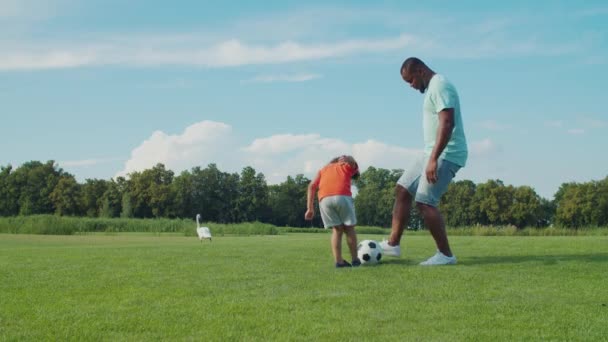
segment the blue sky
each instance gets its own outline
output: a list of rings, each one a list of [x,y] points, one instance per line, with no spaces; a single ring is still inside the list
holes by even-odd
[[[2,121],[0,128],[0,164],[18,166],[29,160],[52,160],[82,181],[88,178],[108,179],[162,163],[175,172],[215,162],[222,171],[237,172],[248,165],[265,174],[270,184],[301,173],[311,178],[316,170],[336,154],[354,154],[362,167],[405,168],[422,149],[421,96],[400,79],[399,68],[406,57],[417,56],[457,85],[470,152],[468,164],[456,177],[481,183],[489,179],[502,179],[506,184],[531,186],[542,196],[550,199],[563,182],[599,180],[607,176],[608,114],[601,104],[608,95],[608,4],[604,1],[513,1],[497,3],[482,1],[296,1],[234,1],[0,0],[0,97]]]

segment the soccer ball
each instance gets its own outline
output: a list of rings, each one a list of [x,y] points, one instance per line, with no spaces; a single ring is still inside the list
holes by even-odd
[[[382,250],[379,243],[374,240],[362,240],[358,245],[357,249],[357,253],[358,257],[363,265],[371,265],[379,263],[382,257]]]

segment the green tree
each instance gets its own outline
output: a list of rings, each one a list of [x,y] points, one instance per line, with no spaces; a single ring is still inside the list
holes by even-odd
[[[269,210],[268,197],[268,187],[264,175],[261,173],[256,174],[256,172],[253,168],[248,166],[242,170],[239,181],[237,203],[237,209],[239,221],[259,221],[266,218]]]
[[[86,179],[82,187],[82,193],[81,206],[83,211],[86,216],[91,217],[97,217],[100,213],[103,205],[102,202],[104,193],[107,191],[109,182],[105,180],[101,179]]]
[[[157,217],[168,216],[172,207],[172,203],[173,195],[171,189],[171,185],[174,174],[172,170],[167,170],[163,164],[160,163],[155,165],[152,169],[147,169],[141,172],[134,172],[130,174],[129,187],[129,191],[132,197],[134,215],[141,218],[150,217]]]
[[[192,175],[189,171],[185,170],[179,176],[175,177],[171,185],[172,189],[171,191],[174,195],[172,212],[177,217],[188,218],[192,218],[196,216],[196,210],[194,210],[193,197],[194,196]]]
[[[559,201],[557,202],[556,219],[559,226],[572,227],[576,228],[582,226],[584,220],[582,212],[582,205],[583,199],[582,194],[582,189],[578,186],[569,186],[560,193]]]
[[[597,183],[597,187],[596,189],[598,198],[597,201],[597,211],[598,215],[596,219],[598,226],[608,226],[608,176]]]
[[[537,225],[541,216],[541,198],[530,186],[521,186],[514,189],[512,197],[513,201],[509,209],[509,222],[519,228],[523,228],[527,226],[533,227]]]
[[[304,219],[304,214],[306,210],[307,200],[307,191],[310,180],[298,173],[295,178],[288,176],[286,181],[280,184],[270,186],[269,193],[269,200],[271,211],[271,216],[270,223],[280,226],[305,227],[311,224]]]
[[[19,207],[18,203],[19,197],[19,192],[15,183],[14,178],[12,174],[12,168],[11,164],[6,166],[0,167],[0,216],[13,216],[19,214]]]
[[[392,215],[392,209],[394,201],[394,190],[396,182],[403,170],[389,170],[380,168],[368,167],[368,169],[361,173],[360,177],[355,183],[357,189],[357,193],[355,197],[355,206],[358,224],[363,225],[381,226],[385,227],[390,226]]]
[[[102,194],[102,208],[100,214],[101,217],[108,217],[108,218],[120,216],[121,210],[122,195],[121,186],[116,180],[113,179],[108,182],[106,191]],[[118,181],[124,181],[124,178],[123,178]]]
[[[440,209],[446,221],[446,225],[451,227],[468,226],[474,224],[476,216],[472,205],[475,196],[476,184],[469,180],[462,180],[460,181],[452,182],[449,186],[447,191],[442,198],[440,204]]]
[[[235,173],[231,174],[220,171],[215,164],[209,164],[207,168],[203,169],[199,167],[193,168],[191,172],[192,200],[192,209],[197,212],[193,215],[200,213],[202,221],[210,221],[226,223],[236,222],[238,218],[237,207],[236,203],[238,198],[239,175]]]
[[[81,194],[81,187],[72,175],[63,175],[60,179],[54,189],[50,194],[50,198],[55,208],[55,213],[60,216],[67,215],[71,215],[73,216],[81,214],[80,202]]]
[[[34,161],[27,162],[15,170],[11,175],[10,190],[19,194],[17,201],[20,215],[43,214],[49,214],[53,213],[55,209],[51,200],[50,195],[60,179],[64,174],[63,170],[57,167],[54,161],[50,160],[45,163]]]
[[[512,188],[506,187],[501,180],[488,180],[486,183],[478,184],[476,190],[473,200],[471,204],[472,212],[477,215],[476,221],[481,224],[486,224],[501,225],[509,223],[509,209],[512,202]]]
[[[172,184],[174,174],[173,171],[167,170],[165,169],[164,165],[160,164],[149,171],[152,175],[153,181],[150,185],[150,206],[154,217],[164,217],[173,216],[171,211],[173,204],[174,193],[172,191],[171,182]]]
[[[130,218],[134,217],[133,210],[132,196],[131,195],[129,191],[125,191],[122,196],[121,205],[121,212],[120,217],[123,218]]]
[[[608,194],[608,190],[607,179],[600,181],[595,181],[584,183],[564,183],[557,192],[555,198],[556,213],[555,218],[556,223],[561,226],[576,228],[587,226],[601,226],[607,224]]]
[[[550,225],[554,222],[555,218],[556,207],[554,201],[550,201],[544,198],[541,198],[540,205],[540,211],[539,216],[537,222],[537,227],[546,227]]]

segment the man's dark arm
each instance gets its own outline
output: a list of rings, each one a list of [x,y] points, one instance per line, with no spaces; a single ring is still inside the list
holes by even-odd
[[[450,139],[454,126],[454,108],[446,108],[438,113],[439,119],[438,117],[437,140],[433,150],[431,154],[431,159],[437,161],[439,157],[445,148]]]
[[[438,117],[437,139],[429,160],[425,171],[427,180],[429,183],[433,183],[437,182],[438,178],[437,172],[438,164],[437,162],[439,157],[447,145],[450,139],[454,126],[454,108],[445,108],[438,113],[439,119]]]

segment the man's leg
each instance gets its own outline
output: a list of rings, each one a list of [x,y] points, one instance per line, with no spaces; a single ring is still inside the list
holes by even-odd
[[[391,233],[388,240],[388,244],[391,246],[395,246],[400,245],[400,241],[406,225],[409,221],[412,198],[411,194],[401,185],[397,184],[395,188],[395,199],[392,216]]]
[[[421,263],[421,265],[439,265],[456,264],[456,259],[452,252],[449,244],[444,220],[438,208],[442,196],[448,189],[449,185],[456,173],[461,167],[447,160],[439,159],[437,173],[438,177],[435,183],[429,183],[425,177],[421,178],[418,188],[415,199],[418,208],[423,218],[425,226],[431,233],[434,239],[439,252],[427,260]]]
[[[446,256],[451,257],[453,256],[449,244],[448,240],[444,221],[442,216],[438,208],[422,203],[418,202],[417,207],[422,215],[424,220],[424,223],[426,227],[431,233],[436,243],[438,250]]]

